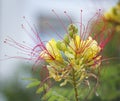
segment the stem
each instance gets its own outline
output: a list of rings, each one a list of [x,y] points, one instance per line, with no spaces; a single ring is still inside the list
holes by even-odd
[[[73,70],[73,76],[72,74],[73,78],[73,84],[75,95],[75,101],[78,101],[78,94],[76,81],[75,74],[74,68]]]

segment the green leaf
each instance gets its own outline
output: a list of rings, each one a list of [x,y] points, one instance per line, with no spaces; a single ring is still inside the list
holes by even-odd
[[[44,90],[43,87],[39,87],[36,92],[36,94],[39,94]]]
[[[45,82],[44,87],[46,89],[48,89],[48,86]]]
[[[47,100],[50,101],[54,101],[58,99],[56,96],[52,96]]]
[[[42,85],[44,86],[38,88],[36,92],[38,94],[40,94],[43,90],[48,89],[48,85],[46,84]]]
[[[28,88],[29,88],[37,86],[40,84],[40,81],[36,81],[32,82],[25,87]]]
[[[44,96],[47,98],[49,98],[52,94],[52,90],[50,90],[47,92],[46,93]]]
[[[52,95],[60,98],[64,98],[65,97],[55,91],[54,92],[53,90]]]

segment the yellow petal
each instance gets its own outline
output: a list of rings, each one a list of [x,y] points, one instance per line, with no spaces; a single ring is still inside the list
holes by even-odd
[[[77,35],[75,37],[75,45],[78,50],[80,46],[80,37],[81,36]]]
[[[46,47],[48,51],[50,54],[51,55],[56,59],[54,60],[62,61],[63,60],[60,52],[56,45],[56,41],[53,39],[49,41],[46,45]]]

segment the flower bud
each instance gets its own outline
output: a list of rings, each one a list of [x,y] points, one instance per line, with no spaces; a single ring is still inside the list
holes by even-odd
[[[73,38],[73,30],[70,30],[69,33],[70,37]]]
[[[62,51],[65,51],[66,49],[66,47],[65,43],[58,41],[57,44],[56,44],[58,49]]]
[[[61,47],[61,42],[59,40],[56,44],[57,47],[60,51]]]
[[[69,41],[69,37],[70,36],[66,35],[64,37],[65,44],[67,44],[71,41]]]
[[[72,24],[68,26],[68,32],[71,38],[73,38],[74,34],[77,34],[78,30],[78,28],[74,25]]]
[[[66,50],[66,45],[63,43],[61,43],[61,50],[64,51]]]

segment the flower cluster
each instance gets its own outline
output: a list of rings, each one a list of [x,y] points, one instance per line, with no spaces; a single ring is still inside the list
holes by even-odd
[[[93,78],[97,79],[97,76],[96,71],[99,71],[99,68],[102,62],[102,55],[101,53],[107,43],[109,42],[113,35],[112,30],[106,29],[107,24],[106,23],[104,18],[101,14],[100,11],[95,14],[88,22],[86,26],[82,23],[82,10],[81,11],[81,21],[76,23],[78,23],[78,27],[71,19],[67,12],[64,12],[70,20],[70,24],[67,29],[64,24],[57,14],[53,11],[62,25],[66,31],[65,37],[61,37],[58,33],[58,36],[60,36],[61,40],[57,41],[54,38],[49,41],[45,44],[41,39],[36,29],[32,28],[30,24],[26,21],[27,22],[33,33],[33,35],[32,35],[27,32],[27,33],[31,38],[35,44],[35,46],[33,47],[17,42],[11,38],[6,39],[5,42],[6,43],[19,49],[23,51],[28,56],[26,57],[12,57],[15,58],[20,58],[30,60],[34,60],[36,65],[44,61],[46,62],[46,64],[42,64],[44,69],[46,66],[49,73],[48,75],[49,77],[47,78],[53,78],[56,82],[61,82],[60,86],[63,86],[70,82],[73,86],[74,84],[75,91],[76,93],[76,87],[78,87],[81,83],[86,82],[89,86],[89,78],[91,77],[95,77]],[[102,26],[99,32],[100,33],[93,33],[94,29],[95,31],[96,26],[98,27],[102,25]],[[96,25],[91,27],[91,23],[94,21]],[[22,26],[25,31],[27,31],[26,30],[23,24]],[[26,20],[25,17],[23,18]]]
[[[78,33],[78,29],[74,24],[70,24],[68,28],[68,32],[62,41],[56,41],[53,39],[49,41],[46,45],[46,50],[45,50],[40,53],[40,57],[42,58],[48,63],[47,68],[48,68],[50,77],[56,80],[57,81],[66,80],[60,85],[64,85],[68,82],[72,83],[71,80],[71,79],[73,75],[73,70],[77,78],[78,82],[84,81],[83,80],[88,78],[91,70],[93,71],[97,69],[100,66],[101,62],[101,58],[100,51],[101,53],[101,48],[95,40],[90,36],[85,39],[82,39]]]

